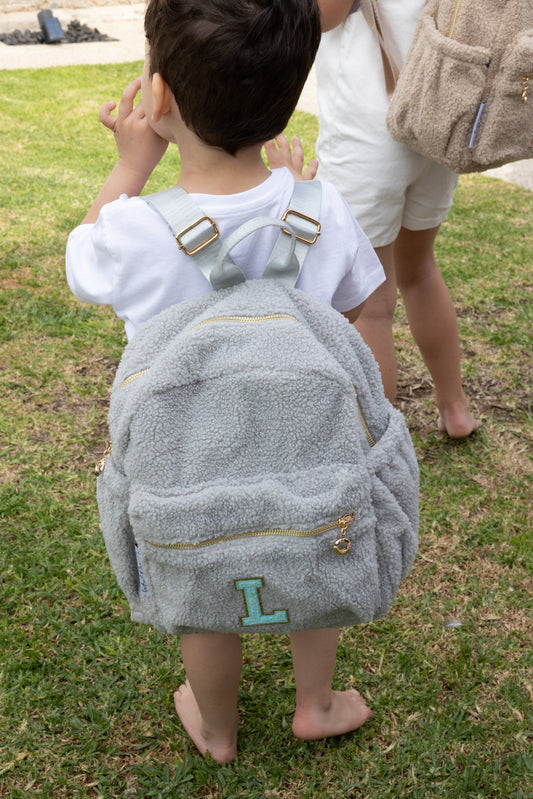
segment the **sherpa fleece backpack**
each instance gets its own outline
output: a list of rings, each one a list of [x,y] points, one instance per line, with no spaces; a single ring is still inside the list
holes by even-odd
[[[413,446],[401,413],[385,399],[376,361],[352,325],[333,308],[293,287],[306,251],[319,233],[320,182],[298,183],[284,221],[261,217],[242,226],[221,246],[214,222],[203,216],[186,193],[174,188],[146,199],[165,216],[180,245],[211,280],[214,292],[169,308],[145,323],[125,349],[112,389],[109,418],[112,445],[98,467],[97,493],[102,528],[111,564],[130,605],[132,618],[171,634],[204,631],[278,633],[365,623],[386,614],[416,554],[418,521],[418,469]],[[283,228],[261,280],[247,281],[228,255],[233,245],[265,224]]]

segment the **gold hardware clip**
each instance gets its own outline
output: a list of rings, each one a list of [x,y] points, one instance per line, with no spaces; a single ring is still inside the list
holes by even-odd
[[[316,220],[295,210],[288,208],[281,217],[281,220],[286,222],[289,215],[292,215],[311,223],[311,224],[315,225],[316,229],[314,236],[307,237],[300,232],[300,234],[295,234],[296,240],[304,243],[310,246],[316,242],[321,232],[321,224]],[[291,235],[290,231],[284,228],[281,228],[282,232],[287,235]]]
[[[176,241],[180,249],[185,255],[192,256],[199,252],[209,245],[219,237],[219,231],[215,222],[207,216],[203,216],[197,220],[186,228],[176,235]],[[209,222],[212,228],[212,234],[206,234],[206,238],[196,246],[190,249],[183,243],[182,238],[189,232],[205,221]]]
[[[346,532],[347,529],[354,520],[354,514],[350,514],[337,520],[337,525],[341,529],[341,534],[334,543],[333,548],[336,554],[344,556],[350,552],[352,546],[351,542],[348,538]]]

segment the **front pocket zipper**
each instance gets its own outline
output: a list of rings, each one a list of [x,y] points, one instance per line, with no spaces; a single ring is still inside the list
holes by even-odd
[[[341,532],[334,542],[333,548],[337,555],[345,555],[349,553],[352,545],[346,534],[346,529],[354,522],[355,515],[351,513],[337,519],[333,522],[312,530],[296,530],[280,528],[233,534],[220,536],[196,543],[178,543],[168,544],[151,541],[146,541],[149,545],[159,548],[177,550],[194,550],[225,542],[242,540],[247,538],[275,536],[300,537],[313,537],[338,527]]]

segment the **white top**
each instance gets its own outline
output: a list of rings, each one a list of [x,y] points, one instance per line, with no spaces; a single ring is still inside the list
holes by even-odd
[[[67,280],[72,292],[82,301],[95,304],[110,304],[119,318],[124,319],[127,336],[130,340],[141,324],[171,305],[212,291],[211,285],[196,267],[193,259],[182,253],[164,220],[141,197],[123,197],[104,206],[96,223],[80,225],[69,236],[66,253]],[[372,247],[340,195],[331,184],[323,183],[321,218],[322,232],[315,244],[310,246],[296,287],[330,304],[341,313],[359,306],[385,279],[381,265]],[[229,195],[190,195],[203,211],[217,223],[222,241],[244,222],[257,216],[269,216],[279,219],[288,207],[295,181],[288,169],[274,169],[266,181],[246,192]],[[268,227],[258,231],[232,249],[232,257],[248,279],[260,279],[280,229]]]
[[[379,44],[362,13],[358,12],[349,15],[345,22],[323,35],[315,63],[319,109],[319,134],[316,147],[319,162],[318,179],[332,182],[342,194],[375,248],[385,246],[394,242],[402,226],[412,230],[426,230],[437,226],[444,220],[451,206],[458,175],[447,168],[428,159],[392,139],[385,122],[389,105]],[[380,12],[388,43],[395,45],[394,57],[399,67],[404,63],[426,0],[379,0]]]

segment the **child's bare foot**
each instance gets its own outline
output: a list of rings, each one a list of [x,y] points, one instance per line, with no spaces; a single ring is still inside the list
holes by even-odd
[[[203,722],[199,708],[192,690],[188,681],[174,693],[174,701],[176,710],[185,730],[203,756],[208,752],[219,763],[229,762],[235,759],[237,752],[237,737],[238,719],[236,719],[233,727],[225,732],[216,732],[209,730]]]
[[[343,734],[353,731],[361,726],[372,716],[372,712],[361,695],[354,688],[344,691],[332,691],[330,705],[326,708],[303,706],[297,706],[292,727],[295,736],[305,740],[314,740]]]
[[[480,421],[474,418],[467,406],[463,407],[453,407],[446,409],[442,409],[437,423],[439,432],[446,433],[451,439],[462,439],[469,436],[478,429],[480,425]]]

